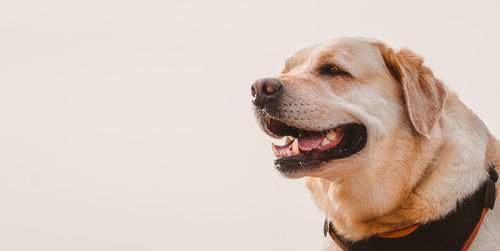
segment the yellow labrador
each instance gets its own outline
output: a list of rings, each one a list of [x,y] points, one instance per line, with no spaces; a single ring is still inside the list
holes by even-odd
[[[500,163],[500,145],[480,119],[423,64],[423,59],[408,49],[394,50],[380,41],[363,38],[346,38],[305,47],[287,60],[283,72],[275,77],[256,80],[251,89],[256,116],[265,132],[274,138],[285,138],[283,145],[272,145],[276,157],[275,166],[285,176],[291,178],[307,177],[307,184],[318,207],[326,214],[328,221],[325,250],[359,250],[349,244],[384,238],[384,234],[400,230],[409,231],[400,239],[426,231],[425,227],[443,223],[445,229],[465,229],[461,219],[475,219],[472,226],[479,231],[469,250],[500,250],[500,210],[489,210],[481,225],[477,219],[477,214],[484,218],[483,212],[463,212],[462,205],[474,204],[471,198],[489,194],[491,204],[491,191],[484,187],[495,178],[492,172]],[[467,244],[461,240],[450,240],[465,250],[474,236],[467,232]],[[452,227],[446,219],[454,217],[460,219]],[[427,242],[427,236],[418,242]],[[430,243],[436,247],[446,247]]]

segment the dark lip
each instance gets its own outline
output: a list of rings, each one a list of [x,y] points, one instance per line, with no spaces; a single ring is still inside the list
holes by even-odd
[[[362,124],[353,122],[339,125],[336,127],[342,127],[344,130],[344,137],[340,143],[336,147],[323,151],[315,149],[297,155],[286,157],[277,158],[274,162],[276,168],[286,177],[294,177],[305,172],[313,172],[318,170],[320,166],[332,160],[343,159],[353,155],[363,150],[367,142],[367,128]],[[275,132],[267,129],[268,117],[264,116],[263,119],[262,124],[266,133],[273,137],[279,138],[287,133]],[[282,128],[286,132],[290,132],[296,129]],[[296,126],[286,125],[290,127],[294,127]],[[306,130],[304,129],[296,128],[300,130]],[[283,123],[282,120],[276,119]]]
[[[299,155],[279,158],[274,161],[275,167],[285,176],[292,177],[304,172],[312,172],[318,170],[321,165],[333,160],[343,159],[349,157],[362,151],[367,143],[367,134],[365,125],[354,123],[345,125],[348,130],[357,130],[354,132],[346,133],[340,144],[334,148],[323,151],[315,149],[312,150]]]
[[[263,130],[270,136],[276,138],[281,138],[285,136],[292,136],[297,137],[300,132],[304,133],[311,132],[320,132],[320,131],[316,130],[299,126],[286,122],[283,120],[278,117],[280,116],[272,116],[268,114],[270,113],[265,113],[259,117],[261,117],[261,125]],[[274,124],[275,123],[283,124],[287,127],[294,127],[292,128],[286,128],[284,131],[276,132],[269,128],[270,123]],[[322,132],[326,133],[329,129],[333,129],[334,128],[329,128],[325,130],[321,130],[321,133]],[[337,125],[340,126],[342,125]]]

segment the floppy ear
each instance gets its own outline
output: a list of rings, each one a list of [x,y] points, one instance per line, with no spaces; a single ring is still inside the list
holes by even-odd
[[[434,126],[438,121],[442,113],[446,99],[448,94],[446,89],[442,82],[434,77],[431,70],[427,67],[423,65],[423,59],[408,49],[404,48],[396,52],[385,45],[379,45],[386,65],[393,76],[401,85],[409,117],[413,125],[417,132],[429,138],[432,130]]]

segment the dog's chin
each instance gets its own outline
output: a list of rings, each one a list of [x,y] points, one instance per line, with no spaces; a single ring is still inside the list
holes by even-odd
[[[362,151],[366,145],[367,139],[367,129],[365,125],[356,122],[340,124],[333,128],[320,131],[313,131],[290,125],[283,121],[266,115],[263,122],[264,131],[274,138],[287,137],[286,144],[279,146],[273,145],[273,150],[277,158],[274,162],[275,166],[285,177],[292,178],[298,178],[306,176],[312,176],[327,169],[335,168],[335,162],[348,158]]]

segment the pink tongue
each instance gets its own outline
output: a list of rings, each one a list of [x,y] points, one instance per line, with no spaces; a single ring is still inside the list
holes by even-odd
[[[298,145],[300,150],[304,151],[308,151],[318,147],[319,146],[320,146],[324,139],[324,136],[321,134],[313,134],[311,135],[306,135],[298,138]]]

